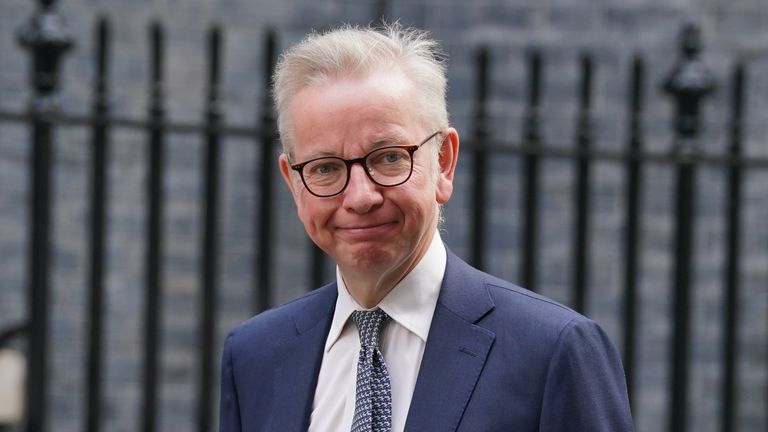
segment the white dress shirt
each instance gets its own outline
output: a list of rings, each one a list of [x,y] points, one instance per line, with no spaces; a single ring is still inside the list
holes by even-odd
[[[426,253],[414,269],[399,282],[377,306],[391,317],[380,338],[381,348],[390,376],[392,401],[392,432],[403,431],[445,270],[447,257],[446,250],[437,231]],[[309,432],[342,432],[351,430],[356,398],[356,372],[360,346],[358,330],[349,318],[354,310],[364,310],[349,294],[337,267],[338,294],[334,316],[326,342],[312,409]]]

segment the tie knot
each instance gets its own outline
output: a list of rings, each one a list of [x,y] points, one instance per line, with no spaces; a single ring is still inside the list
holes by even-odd
[[[360,342],[362,346],[375,347],[379,347],[379,337],[382,329],[386,322],[390,317],[383,311],[379,309],[368,311],[354,311],[351,317],[358,329],[360,337]]]

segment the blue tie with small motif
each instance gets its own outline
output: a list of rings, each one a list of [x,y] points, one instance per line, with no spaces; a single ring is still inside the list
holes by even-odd
[[[390,378],[383,356],[379,348],[379,341],[382,328],[390,318],[387,314],[379,309],[369,311],[354,311],[351,318],[359,330],[361,345],[357,369],[357,376],[355,409],[351,432],[390,432],[392,411]]]

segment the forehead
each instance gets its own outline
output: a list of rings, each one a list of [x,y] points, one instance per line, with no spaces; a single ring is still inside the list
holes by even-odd
[[[338,148],[350,142],[355,142],[361,144],[390,138],[411,139],[419,124],[414,107],[415,103],[414,99],[415,93],[412,82],[399,71],[388,71],[359,76],[334,78],[302,88],[295,94],[289,111],[293,130],[294,152],[297,156],[309,152],[338,152]]]

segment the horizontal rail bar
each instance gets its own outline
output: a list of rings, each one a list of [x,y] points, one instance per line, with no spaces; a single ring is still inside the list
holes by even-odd
[[[101,122],[88,115],[66,114],[47,115],[46,119],[60,126],[89,126],[96,125]],[[180,122],[169,122],[164,123],[164,130],[170,133],[181,134],[202,134],[211,131],[210,127],[198,121]],[[261,134],[261,130],[250,126],[233,126],[223,125],[214,130],[222,135],[251,138],[255,135]],[[151,125],[150,121],[115,117],[111,117],[106,122],[114,128],[123,128],[145,130]],[[0,121],[27,123],[33,119],[29,114],[0,111]]]
[[[734,164],[747,168],[768,168],[768,157],[743,155],[739,157],[719,153],[703,152],[681,155],[677,154],[672,151],[655,151],[629,152],[623,149],[601,149],[593,148],[588,150],[576,149],[569,145],[565,147],[546,146],[530,147],[515,141],[504,141],[489,139],[483,147],[490,153],[515,154],[533,154],[550,158],[571,158],[583,155],[595,160],[622,161],[629,159],[636,159],[642,162],[665,163],[669,162],[678,163],[684,160],[691,160],[700,164],[721,164],[730,165]],[[189,122],[165,123],[163,129],[169,133],[184,134],[201,134],[211,129],[198,122]],[[261,129],[252,127],[223,125],[217,130],[222,136],[251,138],[262,133]],[[81,115],[57,115],[47,117],[59,125],[70,126],[86,126],[98,123],[89,116]],[[145,121],[121,118],[112,118],[107,121],[113,128],[133,128],[146,130],[148,123]],[[25,123],[31,119],[30,115],[0,111],[0,122],[5,121]],[[462,147],[471,150],[474,146],[470,137],[462,141]]]
[[[534,154],[544,157],[559,159],[567,159],[584,156],[594,160],[619,161],[625,161],[629,159],[635,159],[641,162],[664,163],[678,163],[689,161],[699,164],[719,164],[730,165],[735,164],[747,168],[768,168],[768,157],[758,156],[746,156],[736,157],[726,154],[703,152],[680,154],[673,151],[656,151],[646,150],[638,152],[631,152],[624,149],[579,149],[570,147],[566,148],[547,146],[532,148],[516,143],[505,143],[498,141],[490,141],[483,147],[492,152],[506,154]],[[462,141],[462,147],[471,150],[474,146],[472,142],[467,139]]]

